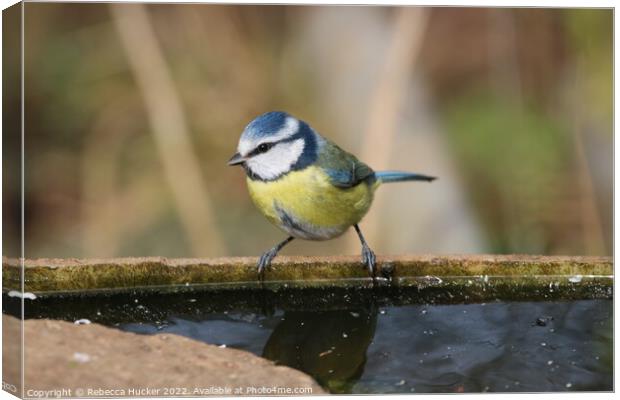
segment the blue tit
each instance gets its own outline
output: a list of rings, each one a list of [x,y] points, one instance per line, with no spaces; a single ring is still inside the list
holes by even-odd
[[[413,173],[394,171],[375,172],[371,168],[318,133],[305,122],[286,113],[277,111],[263,114],[251,121],[241,135],[236,152],[229,161],[228,165],[240,165],[245,169],[249,193],[254,203],[267,219],[289,235],[286,239],[264,253],[260,258],[257,266],[260,280],[264,279],[264,272],[281,249],[295,238],[320,241],[336,238],[353,226],[362,244],[362,262],[371,276],[375,277],[376,257],[366,242],[358,225],[370,207],[376,189],[381,183],[408,181],[434,181],[434,177]]]

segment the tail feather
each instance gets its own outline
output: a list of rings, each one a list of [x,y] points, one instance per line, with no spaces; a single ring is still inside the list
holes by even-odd
[[[414,173],[403,172],[397,171],[379,171],[375,173],[375,178],[382,183],[386,183],[408,181],[424,181],[431,182],[437,178],[430,176]]]

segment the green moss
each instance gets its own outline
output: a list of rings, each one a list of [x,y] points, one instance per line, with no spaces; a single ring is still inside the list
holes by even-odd
[[[95,289],[121,289],[143,287],[218,284],[228,284],[234,286],[257,286],[255,260],[248,258],[236,258],[201,260],[170,260],[155,258],[137,258],[112,260],[30,260],[26,262],[25,287],[28,292],[80,291]],[[388,278],[395,282],[400,278],[433,276],[442,277],[510,276],[515,278],[532,277],[585,275],[608,276],[613,274],[611,258],[598,257],[486,256],[457,257],[402,257],[380,260],[377,276]],[[351,284],[359,284],[361,278],[367,278],[367,273],[357,258],[351,257],[318,258],[282,257],[266,274],[266,285],[277,287],[293,283],[309,287],[334,286],[345,286]],[[4,290],[19,289],[20,269],[18,262],[3,259]]]

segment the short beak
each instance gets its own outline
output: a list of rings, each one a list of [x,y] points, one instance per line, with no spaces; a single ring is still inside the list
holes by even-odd
[[[237,152],[232,156],[228,162],[228,165],[231,166],[238,165],[243,163],[247,160]]]

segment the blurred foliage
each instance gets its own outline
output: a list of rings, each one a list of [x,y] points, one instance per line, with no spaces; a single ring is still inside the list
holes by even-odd
[[[592,179],[589,165],[579,165],[576,148],[599,134],[612,136],[612,17],[609,10],[543,10],[536,16],[526,10],[515,10],[512,21],[516,46],[514,58],[520,63],[516,69],[504,66],[485,72],[491,84],[477,83],[461,89],[457,95],[445,100],[446,130],[467,186],[474,189],[468,192],[487,230],[493,251],[502,252],[599,254],[611,252],[611,180],[604,187],[590,188],[579,182],[581,173],[586,175],[584,179]],[[589,163],[599,156],[607,161],[607,168],[611,171],[611,149],[599,144]],[[604,242],[588,247],[590,231],[588,225],[605,232]],[[546,23],[547,29],[537,25],[538,42],[528,41],[528,28],[532,19]],[[594,218],[584,215],[583,204],[591,197],[605,200],[597,203]],[[541,51],[553,56],[547,59],[532,55]],[[527,50],[518,50],[521,42],[531,44]]]
[[[611,124],[613,113],[613,85],[609,82],[613,74],[613,35],[609,34],[613,31],[613,15],[608,10],[598,9],[581,9],[579,10],[565,10],[565,17],[566,25],[569,37],[567,41],[573,51],[576,67],[584,70],[583,76],[587,92],[586,98],[593,100],[582,104],[589,109],[587,111],[597,116],[600,120]],[[611,128],[605,132],[612,134]]]
[[[481,221],[487,222],[487,231],[503,233],[490,236],[493,248],[502,253],[518,248],[527,253],[544,254],[552,249],[550,241],[553,237],[548,225],[553,223],[548,214],[556,208],[552,206],[562,200],[561,187],[562,171],[567,167],[567,144],[555,122],[534,108],[520,109],[491,95],[472,96],[452,105],[446,120],[453,150],[463,166],[464,177],[467,181],[467,187],[475,188],[470,193],[481,215]]]
[[[412,76],[425,83],[429,108],[446,144],[442,155],[452,161],[473,215],[484,230],[488,243],[478,251],[558,254],[611,254],[612,231],[612,10],[542,9],[429,8],[428,28]],[[106,4],[26,3],[26,236],[28,257],[190,256],[208,256],[213,254],[192,254],[163,172],[142,97]],[[217,211],[215,227],[232,255],[255,255],[280,239],[283,234],[269,225],[250,203],[241,170],[224,167],[245,125],[256,115],[271,109],[284,109],[311,122],[313,126],[348,148],[364,139],[356,128],[364,126],[367,110],[359,107],[369,92],[361,88],[377,80],[382,58],[397,7],[358,7],[150,5],[146,8],[180,98],[208,191]],[[301,244],[290,252],[306,254],[339,253],[339,244]],[[411,235],[415,243],[426,235],[410,226],[386,226],[385,235]],[[15,131],[15,93],[12,101],[5,101],[5,125]],[[341,93],[339,83],[352,77],[351,92]],[[426,239],[426,252],[435,252],[432,238]],[[401,130],[416,132],[416,120]],[[19,224],[19,217],[10,211],[10,224]],[[4,80],[19,79],[14,68]],[[371,59],[353,57],[357,54],[371,54]],[[444,209],[426,210],[441,216]],[[336,96],[346,106],[336,107]],[[583,149],[585,164],[578,156]]]

